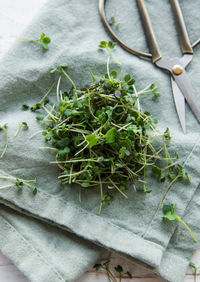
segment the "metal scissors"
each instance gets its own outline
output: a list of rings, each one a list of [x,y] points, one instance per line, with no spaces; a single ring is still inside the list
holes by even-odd
[[[186,100],[197,120],[200,122],[200,106],[198,106],[197,100],[194,94],[192,86],[189,78],[185,70],[186,66],[191,62],[193,55],[193,48],[197,46],[200,42],[200,39],[199,39],[191,45],[184,21],[180,6],[178,0],[170,0],[172,7],[176,23],[177,31],[178,31],[180,46],[184,57],[178,58],[177,57],[171,58],[162,58],[161,52],[154,33],[148,13],[143,0],[137,0],[138,7],[144,30],[150,53],[141,52],[133,49],[128,46],[114,33],[109,24],[106,18],[105,13],[105,0],[99,0],[99,9],[102,20],[105,26],[114,40],[118,42],[125,50],[137,56],[151,58],[153,63],[159,68],[169,71],[171,78],[172,90],[175,104],[180,123],[184,133],[186,133],[185,110],[185,100]]]

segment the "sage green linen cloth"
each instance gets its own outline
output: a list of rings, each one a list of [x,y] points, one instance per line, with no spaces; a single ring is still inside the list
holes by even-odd
[[[8,123],[9,141],[9,147],[1,166],[1,173],[13,175],[17,177],[32,178],[36,176],[38,180],[38,194],[34,197],[30,191],[24,190],[21,194],[11,190],[0,190],[1,202],[10,206],[26,210],[32,214],[45,220],[52,221],[86,239],[127,256],[141,261],[153,267],[159,267],[164,252],[177,224],[167,224],[162,221],[162,211],[156,212],[159,201],[163,192],[163,186],[154,179],[149,178],[149,186],[153,188],[151,195],[135,194],[134,190],[128,192],[129,198],[127,202],[117,194],[111,206],[104,208],[101,217],[97,216],[98,206],[99,201],[97,192],[85,191],[82,204],[78,203],[78,189],[74,187],[67,187],[64,191],[57,183],[58,168],[49,165],[49,161],[54,159],[54,154],[37,149],[44,144],[42,136],[37,136],[29,141],[27,137],[41,128],[34,120],[33,113],[20,111],[21,104],[37,102],[55,79],[47,72],[55,66],[67,62],[69,66],[69,73],[79,87],[90,81],[86,66],[90,65],[95,73],[105,73],[105,55],[97,52],[97,45],[100,40],[108,38],[99,19],[97,7],[98,1],[90,2],[85,0],[80,2],[74,1],[69,2],[63,1],[55,3],[49,2],[44,11],[31,27],[27,36],[33,37],[38,35],[38,30],[45,31],[52,39],[51,47],[48,52],[42,51],[39,45],[22,42],[17,43],[4,60],[1,69],[2,78],[1,93],[1,124]],[[186,168],[192,176],[191,184],[177,183],[167,197],[165,201],[177,203],[179,216],[183,215],[185,209],[199,183],[199,169],[197,164],[199,159],[199,126],[187,107],[188,134],[184,136],[180,130],[174,106],[167,74],[162,73],[151,64],[130,55],[119,49],[116,54],[124,66],[124,70],[135,74],[137,90],[152,81],[160,83],[160,89],[163,94],[159,101],[154,104],[149,96],[142,99],[142,105],[144,109],[149,109],[150,103],[152,115],[160,120],[159,126],[164,130],[167,126],[172,130],[173,140],[170,150],[179,152],[180,158],[186,161]],[[119,30],[130,44],[137,44],[139,48],[145,44],[143,33],[139,24],[137,11],[135,6],[127,0],[122,3],[119,16],[120,26]],[[152,16],[155,7],[164,14],[153,18],[155,27],[157,25],[157,36],[162,39],[163,33],[169,27],[171,38],[175,39],[175,30],[170,17],[171,13],[169,3],[158,2],[147,6]],[[195,24],[195,14],[191,20],[190,12],[195,10],[195,0],[188,11],[186,4],[182,3],[187,20],[187,24],[191,30],[191,38],[195,39],[198,34]],[[178,53],[177,40],[168,42],[163,40],[161,42],[163,53]],[[191,76],[194,86],[198,86],[198,54],[196,54],[190,69]],[[18,137],[12,138],[20,121],[27,121],[29,125],[29,131],[20,133]],[[133,31],[134,26],[134,38],[129,36]],[[132,13],[135,17],[127,16]],[[162,5],[166,5],[165,10]]]
[[[102,252],[102,250],[96,246],[70,233],[52,226],[33,218],[28,217],[23,214],[20,214],[4,206],[0,205],[0,250],[11,259],[16,265],[31,281],[38,282],[57,282],[72,281],[77,278],[95,262]]]

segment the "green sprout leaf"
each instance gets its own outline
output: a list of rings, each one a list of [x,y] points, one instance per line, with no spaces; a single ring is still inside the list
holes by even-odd
[[[111,128],[110,131],[109,129],[105,135],[106,141],[107,143],[111,143],[115,142],[116,128]]]
[[[41,37],[37,39],[24,37],[18,37],[19,39],[23,39],[27,40],[31,42],[31,41],[36,42],[40,42],[42,46],[45,50],[49,49],[49,44],[51,41],[50,37],[46,36],[44,32],[39,36]]]
[[[103,266],[100,264],[95,264],[94,267],[96,270],[97,271]]]
[[[122,273],[123,271],[123,269],[121,265],[117,265],[115,268],[115,271],[119,273]]]
[[[29,110],[29,106],[27,104],[23,104],[21,107],[22,110],[25,111]]]
[[[63,150],[59,150],[58,152],[58,156],[64,156],[70,152],[70,148],[69,147],[65,147]]]
[[[40,37],[40,41],[42,45],[43,48],[47,50],[48,48],[49,50],[49,44],[51,41],[51,39],[47,36],[45,36],[45,33],[42,33]]]
[[[116,70],[112,70],[110,74],[110,75],[114,80],[117,76],[117,71]]]
[[[63,69],[67,68],[67,64],[63,64],[59,66],[58,67],[51,70],[50,73],[54,73],[57,72],[63,73]]]
[[[176,205],[175,203],[171,204],[165,204],[163,207],[163,215],[164,213],[163,219],[167,219],[171,221],[177,220],[185,226],[185,227],[190,233],[195,242],[197,243],[197,240],[194,234],[187,224],[177,215],[176,215],[175,211]]]
[[[36,116],[36,120],[38,121],[42,121],[44,119],[44,115],[40,114],[41,115]]]
[[[37,188],[36,187],[32,185],[33,190],[32,194],[33,192],[33,195],[36,195],[37,193]]]
[[[98,136],[94,134],[90,134],[92,135],[88,135],[86,138],[87,142],[88,142],[90,147],[92,147],[96,145],[98,141]]]
[[[85,188],[87,188],[91,186],[92,185],[88,182],[85,182],[81,183],[81,186]]]
[[[106,48],[108,44],[107,41],[100,41],[99,48]]]
[[[116,42],[112,42],[111,40],[109,41],[108,42],[108,46],[111,50],[112,49],[118,44]]]

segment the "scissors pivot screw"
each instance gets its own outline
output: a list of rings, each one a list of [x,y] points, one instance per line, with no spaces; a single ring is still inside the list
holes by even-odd
[[[174,65],[172,69],[173,73],[177,75],[181,74],[183,71],[183,67],[179,65]]]

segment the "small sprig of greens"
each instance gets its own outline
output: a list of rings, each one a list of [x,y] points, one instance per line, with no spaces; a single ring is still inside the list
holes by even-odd
[[[115,277],[110,268],[110,260],[107,261],[101,264],[99,263],[94,265],[94,269],[95,267],[96,271],[99,271],[101,269],[105,271],[108,279],[108,281],[116,282],[118,281]],[[124,277],[124,279],[128,278],[132,278],[132,274],[129,271],[125,272],[124,271],[122,266],[120,265],[116,265],[118,266],[114,267],[115,271],[119,274],[119,282],[121,282]]]
[[[176,204],[174,203],[172,204],[165,204],[163,207],[163,215],[164,213],[163,219],[166,219],[172,221],[177,220],[182,223],[185,227],[190,233],[195,242],[196,243],[197,243],[197,239],[192,231],[189,227],[175,212]]]
[[[119,23],[117,23],[116,18],[116,16],[110,16],[112,17],[108,20],[108,24],[111,26],[115,27],[117,30],[119,27]]]
[[[160,92],[158,90],[158,86],[154,84],[153,83],[150,87],[152,91],[153,94],[152,99],[153,100],[158,100],[156,99],[160,96]]]
[[[195,273],[194,275],[195,279],[195,282],[197,282],[197,272],[200,268],[200,267],[197,267],[194,263],[190,262],[189,266],[193,269],[194,269]]]
[[[0,176],[0,179],[9,180],[11,180],[15,182],[13,183],[1,186],[0,185],[0,189],[6,189],[11,187],[15,187],[18,188],[19,191],[23,189],[24,187],[25,186],[26,186],[31,189],[31,190],[34,196],[35,194],[36,196],[37,190],[36,186],[31,183],[35,183],[38,181],[35,179],[31,180],[27,180],[14,177],[10,176]]]
[[[116,190],[125,198],[127,198],[125,191],[128,187],[132,187],[137,191],[142,191],[149,194],[151,190],[146,188],[146,169],[154,167],[154,173],[160,169],[163,173],[171,167],[170,165],[173,160],[168,153],[167,146],[171,138],[168,130],[162,134],[156,132],[156,125],[157,121],[151,117],[151,113],[147,112],[141,112],[140,107],[139,96],[154,91],[155,87],[150,85],[138,92],[136,91],[134,78],[129,74],[122,76],[122,70],[120,70],[120,74],[115,70],[110,71],[109,67],[110,59],[111,58],[118,62],[113,56],[112,51],[116,44],[111,41],[101,41],[99,47],[107,50],[108,55],[107,70],[106,74],[102,77],[95,76],[89,68],[93,82],[81,89],[77,89],[75,84],[65,70],[66,65],[62,65],[51,71],[62,73],[71,82],[72,87],[69,91],[61,92],[60,87],[61,75],[57,84],[57,103],[53,105],[49,103],[41,106],[41,102],[46,98],[46,94],[39,103],[34,105],[34,110],[42,109],[47,113],[42,122],[44,126],[43,134],[46,142],[51,142],[52,146],[43,148],[52,150],[56,152],[56,161],[51,163],[57,164],[62,171],[58,178],[61,184],[71,184],[75,183],[80,185],[79,199],[81,200],[81,193],[82,189],[94,188],[99,185],[100,195],[99,215],[101,212],[103,204],[109,205],[112,199],[114,190]],[[154,140],[159,138],[160,145],[160,138],[164,138],[160,148],[155,148],[153,144]],[[163,161],[167,162],[163,168]]]
[[[14,133],[15,138],[19,133],[21,128],[23,128],[23,130],[28,130],[28,128],[29,128],[27,123],[25,122],[21,122],[21,124],[20,122],[17,130],[15,134]]]
[[[49,103],[49,99],[47,97],[51,92],[55,85],[55,84],[54,82],[46,93],[38,103],[34,104],[30,107],[30,109],[32,112],[36,112],[36,111],[41,109],[45,107],[45,105]]]
[[[184,179],[188,181],[190,181],[190,176],[186,171],[185,173],[184,168],[180,163],[180,161],[177,153],[176,152],[176,157],[172,159],[169,154],[167,148],[168,145],[171,139],[170,132],[168,128],[167,128],[163,135],[163,143],[165,158],[165,163],[164,167],[156,166],[157,162],[152,166],[152,170],[153,174],[155,174],[161,182],[165,182],[165,181],[169,180],[169,184],[167,186],[164,191],[158,207],[158,209],[160,209],[165,198],[172,186],[178,179]]]
[[[42,33],[40,36],[40,38],[36,39],[24,37],[18,37],[19,39],[23,39],[33,42],[37,42],[41,43],[42,47],[46,50],[49,49],[49,45],[51,41],[50,37],[46,36],[45,33]]]
[[[5,154],[7,150],[8,145],[8,141],[7,128],[7,124],[2,125],[4,126],[0,126],[0,132],[3,131],[5,136],[6,142],[5,140],[5,145],[2,153],[0,157],[0,159],[3,158],[3,157]]]
[[[44,119],[44,115],[40,114],[41,115],[36,116],[36,120],[38,121],[42,121]]]
[[[29,110],[29,106],[27,104],[23,104],[21,107],[22,110],[25,111]]]

